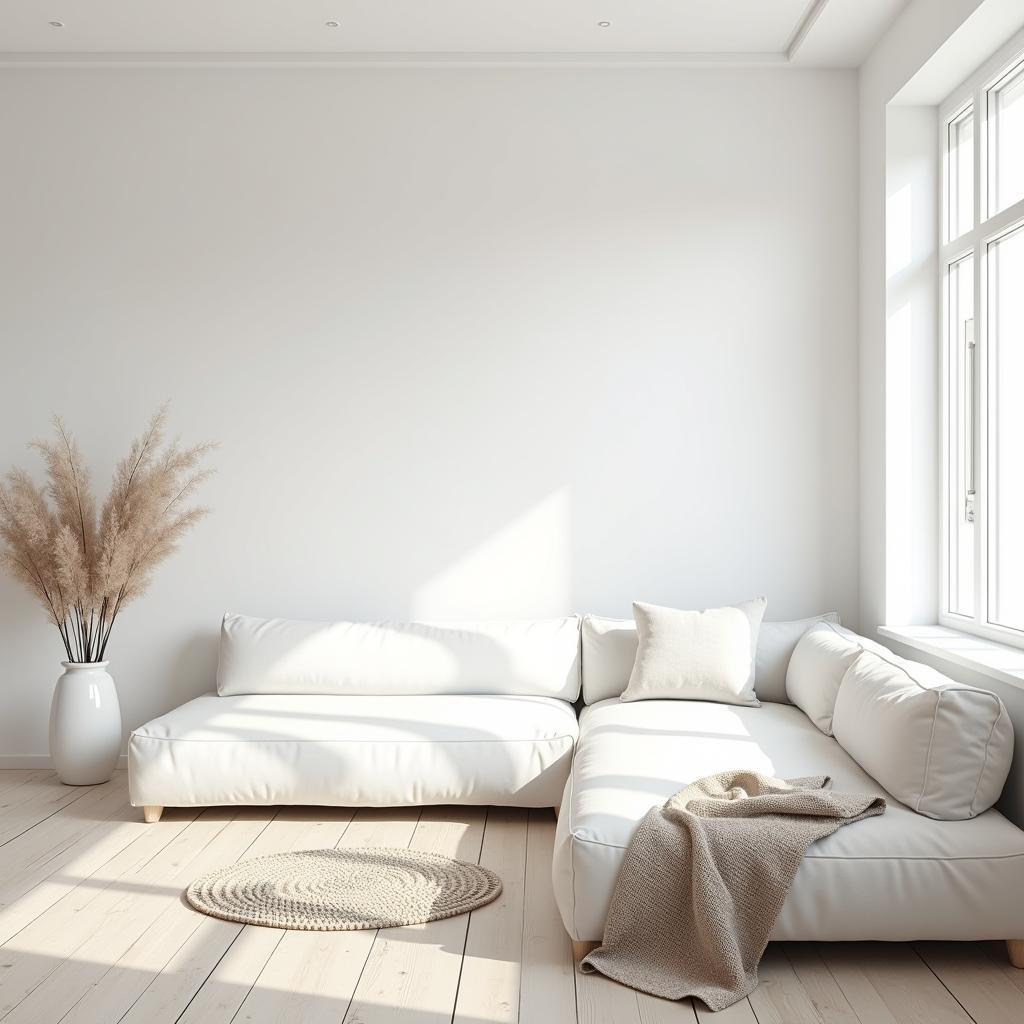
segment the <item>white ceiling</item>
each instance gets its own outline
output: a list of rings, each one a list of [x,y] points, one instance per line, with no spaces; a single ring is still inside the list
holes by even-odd
[[[856,67],[907,0],[2,0],[0,7],[0,56],[9,60],[103,58],[116,60],[154,55],[283,56],[336,60],[380,58],[508,61],[512,57],[545,60],[676,62],[723,60],[738,62],[790,61],[803,66]]]

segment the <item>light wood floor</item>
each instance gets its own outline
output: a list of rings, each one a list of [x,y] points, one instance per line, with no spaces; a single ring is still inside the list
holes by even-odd
[[[0,771],[0,1017],[6,1024],[220,1022],[388,1024],[562,1024],[691,1024],[712,1019],[723,1024],[1020,1024],[1024,1019],[1024,972],[1008,966],[1002,944],[784,944],[771,946],[762,965],[761,985],[749,1000],[715,1016],[697,1006],[648,998],[595,975],[579,975],[552,899],[549,872],[554,826],[553,812],[474,808],[345,811],[320,808],[168,810],[158,824],[146,825],[127,803],[126,777],[92,788],[63,788],[49,771]],[[182,890],[193,877],[237,859],[290,849],[338,845],[396,845],[440,852],[487,864],[504,878],[502,899],[471,915],[400,930],[337,933],[288,932],[233,924],[201,916],[183,903]]]

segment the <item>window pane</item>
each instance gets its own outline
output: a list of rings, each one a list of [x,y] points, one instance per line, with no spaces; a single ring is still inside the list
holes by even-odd
[[[974,226],[974,122],[973,109],[970,108],[949,124],[948,132],[947,179],[947,231],[949,239],[955,239]]]
[[[989,97],[990,152],[989,157],[989,215],[1005,209],[1024,197],[1024,65],[991,90]]]
[[[990,429],[989,450],[989,620],[994,623],[1024,630],[1024,286],[1024,227],[988,246],[989,295],[988,306],[989,328]]]
[[[970,255],[948,266],[948,290],[949,442],[949,480],[950,492],[948,500],[949,578],[949,612],[970,616],[974,615],[975,528],[972,511],[968,504],[968,492],[973,489],[973,376],[975,351],[968,345],[973,339],[974,309],[974,258]]]

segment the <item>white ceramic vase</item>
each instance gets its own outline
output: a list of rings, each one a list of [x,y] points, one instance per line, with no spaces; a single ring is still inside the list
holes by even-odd
[[[116,687],[106,668],[109,662],[77,663],[64,661],[64,673],[58,678],[51,705],[49,737],[51,756],[60,781],[68,785],[92,785],[109,781],[117,765],[122,740],[122,723]]]

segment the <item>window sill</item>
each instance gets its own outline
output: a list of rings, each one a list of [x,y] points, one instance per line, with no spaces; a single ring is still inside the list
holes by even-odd
[[[880,635],[920,651],[989,676],[1014,687],[1024,690],[1024,650],[943,626],[882,626],[877,630]]]

